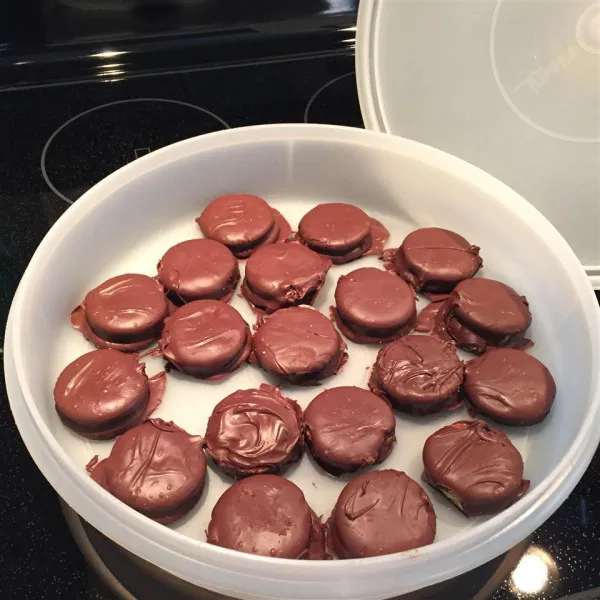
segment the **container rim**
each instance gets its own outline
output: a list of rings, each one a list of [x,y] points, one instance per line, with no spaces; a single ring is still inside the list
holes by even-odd
[[[600,312],[583,268],[567,243],[541,213],[511,189],[476,167],[444,152],[413,141],[376,132],[338,126],[303,124],[274,124],[219,131],[182,141],[156,151],[121,168],[94,186],[64,213],[41,242],[26,270],[12,304],[5,356],[6,372],[14,371],[16,378],[11,386],[10,404],[21,434],[32,457],[48,481],[73,509],[92,525],[126,549],[188,581],[196,582],[201,573],[203,587],[217,591],[225,589],[248,597],[251,581],[278,599],[281,584],[293,585],[294,598],[306,599],[326,597],[365,600],[397,593],[403,570],[425,587],[474,568],[502,553],[526,537],[554,512],[575,486],[590,462],[600,439],[600,428],[595,427],[600,415],[600,372],[591,373],[591,411],[568,451],[553,471],[512,507],[464,533],[426,547],[404,553],[370,558],[328,562],[278,559],[276,565],[271,558],[239,553],[190,538],[150,520],[123,504],[92,481],[83,470],[76,467],[54,437],[35,404],[26,374],[22,332],[29,292],[35,286],[36,274],[45,269],[62,238],[81,221],[89,217],[108,195],[136,179],[179,159],[232,145],[276,141],[292,142],[306,140],[369,146],[375,150],[409,156],[453,176],[462,178],[492,196],[510,212],[517,215],[547,240],[575,287],[589,327],[593,364],[600,364]],[[437,569],[428,568],[433,559]]]

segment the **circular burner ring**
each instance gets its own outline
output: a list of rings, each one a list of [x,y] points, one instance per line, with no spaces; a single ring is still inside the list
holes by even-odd
[[[303,117],[303,123],[309,123],[309,117],[310,111],[315,101],[320,94],[339,81],[351,76],[355,75],[355,71],[351,71],[335,78],[329,81],[318,89],[311,97],[308,102],[305,109]]]
[[[73,204],[74,200],[63,194],[52,182],[47,172],[46,165],[46,159],[48,151],[53,141],[60,132],[75,121],[84,116],[107,107],[138,102],[157,102],[180,105],[199,111],[213,118],[222,125],[226,130],[230,128],[229,124],[216,114],[206,109],[188,102],[164,98],[135,98],[116,101],[99,105],[78,114],[66,121],[53,132],[44,145],[41,155],[41,162],[40,164],[43,178],[51,190],[60,198],[69,204]]]

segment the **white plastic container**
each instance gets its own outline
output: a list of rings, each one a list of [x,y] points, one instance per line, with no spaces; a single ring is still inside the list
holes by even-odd
[[[502,553],[532,532],[561,504],[586,469],[600,438],[600,380],[600,312],[584,271],[570,248],[543,216],[514,192],[482,171],[440,151],[404,139],[356,129],[316,125],[273,125],[229,130],[190,139],[152,153],[120,169],[90,190],[63,215],[43,240],[26,271],[11,310],[5,349],[5,368],[11,406],[23,439],[42,472],[67,503],[93,526],[128,550],[185,580],[220,593],[246,599],[308,600],[331,599],[358,600],[382,599],[408,592],[465,572]],[[505,429],[523,454],[531,489],[517,504],[493,518],[466,519],[431,491],[438,518],[438,535],[435,544],[409,553],[358,560],[320,562],[280,560],[238,553],[205,544],[203,535],[213,504],[228,484],[212,469],[202,501],[184,521],[171,527],[160,526],[125,506],[94,483],[82,468],[93,454],[108,455],[111,443],[87,441],[66,429],[55,415],[52,397],[53,383],[62,366],[91,347],[69,324],[68,314],[89,288],[111,275],[131,270],[153,274],[157,261],[170,244],[200,235],[193,221],[209,200],[225,192],[251,192],[265,197],[289,218],[293,227],[307,210],[321,201],[355,202],[387,225],[392,235],[389,246],[398,245],[407,232],[419,226],[438,225],[458,231],[483,248],[484,275],[504,280],[528,297],[535,317],[531,332],[536,344],[532,352],[547,364],[556,378],[559,396],[547,421],[537,427]],[[253,387],[264,381],[264,373],[247,365],[217,386],[170,373],[165,399],[156,415],[176,422],[193,433],[203,433],[206,420],[216,402],[235,389]],[[467,416],[461,411],[423,418],[398,417],[397,446],[384,466],[402,469],[418,479],[422,469],[420,454],[425,437],[443,425]],[[301,486],[314,510],[327,517],[345,481],[323,475],[307,456],[287,475]],[[349,344],[350,359],[343,372],[326,385],[365,385],[377,348]],[[337,275],[377,261],[372,257],[333,269],[316,308],[328,310]],[[306,406],[319,389],[285,387],[284,392]],[[233,302],[250,322],[252,314],[239,297]]]
[[[356,69],[361,110],[367,128],[421,141],[466,160],[504,181],[534,205],[557,227],[582,262],[594,287],[600,290],[600,3],[596,0],[553,2],[533,0],[479,0],[475,2],[404,0],[360,0],[357,30]]]

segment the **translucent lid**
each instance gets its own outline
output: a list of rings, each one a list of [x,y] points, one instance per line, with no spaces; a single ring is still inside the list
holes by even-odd
[[[571,0],[361,0],[357,30],[357,76],[362,114],[367,127],[411,138],[452,153],[488,171],[518,191],[548,217],[572,246],[585,268],[595,288],[600,289],[600,2]]]

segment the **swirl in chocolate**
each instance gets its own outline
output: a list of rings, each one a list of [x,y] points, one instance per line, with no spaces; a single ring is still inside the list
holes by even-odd
[[[208,453],[223,470],[238,478],[261,473],[281,473],[286,465],[299,459],[302,452],[301,419],[302,415],[300,407],[292,400],[283,397],[277,388],[263,383],[259,389],[239,390],[228,396],[215,407],[209,419],[205,438]]]
[[[333,325],[323,314],[312,308],[306,307],[293,307],[279,310],[268,317],[258,329],[253,338],[253,352],[251,356],[251,362],[257,363],[265,370],[280,378],[296,384],[313,384],[338,372],[347,359],[346,346]]]
[[[468,516],[491,514],[498,512],[506,508],[523,496],[529,487],[529,481],[523,479],[523,461],[521,455],[503,432],[491,428],[483,421],[460,421],[439,430],[433,434],[426,440],[423,451],[423,461],[424,465],[423,480],[441,492]]]
[[[371,374],[369,385],[372,391],[385,398],[397,409],[415,414],[426,414],[458,407],[460,403],[458,396],[459,389],[463,381],[463,366],[452,343],[421,335],[410,335],[402,338],[380,350]]]
[[[556,385],[550,372],[539,360],[521,350],[509,348],[492,348],[479,357],[467,363],[465,372],[464,395],[470,406],[499,422],[510,425],[531,425],[541,422],[550,411],[556,394]]]
[[[161,284],[146,275],[136,274],[126,274],[111,278],[89,292],[82,303],[71,312],[71,323],[90,341],[100,348],[111,348],[123,351],[136,351],[146,347],[155,341],[160,335],[164,321],[169,311],[169,305]]]
[[[228,248],[222,244],[213,240],[205,239],[194,239],[179,243],[169,249],[158,263],[158,278],[165,288],[170,299],[177,305],[200,299],[230,300],[240,276],[238,262]]]
[[[250,330],[247,324],[233,307],[223,302],[214,300],[198,300],[187,304],[179,308],[166,320],[162,335],[159,341],[159,347],[163,355],[175,369],[201,379],[219,379],[236,369],[246,360],[250,352],[251,338]]]
[[[390,469],[370,472],[358,476],[344,487],[327,524],[328,530],[327,545],[341,559],[358,558],[396,553],[424,546],[433,543],[436,531],[436,516],[429,498],[422,487],[404,473]]]
[[[362,467],[380,463],[388,457],[395,442],[395,418],[389,404],[376,395],[366,390],[352,386],[343,386],[326,390],[315,397],[305,412],[305,437],[309,450],[317,462],[326,470],[335,475],[356,470]]]
[[[394,255],[394,266],[397,273],[418,291],[427,294],[442,294],[449,293],[455,287],[458,282],[471,277],[480,269],[483,263],[479,255],[479,248],[470,244],[466,239],[454,232],[439,228],[421,228],[412,232],[406,237]]]
[[[289,242],[266,245],[256,250],[246,264],[245,276],[242,286],[242,293],[252,305],[267,312],[273,312],[279,308],[304,304],[312,304],[324,283],[327,272],[332,262],[300,244]]]
[[[87,353],[69,364],[59,375],[54,388],[55,407],[64,424],[84,436],[93,439],[110,439],[140,423],[160,405],[165,388],[164,372],[149,380],[145,373],[145,367],[135,357],[112,349],[101,349]]]
[[[416,321],[416,305],[414,291],[401,279],[392,273],[371,267],[358,269],[340,277],[336,286],[335,295],[336,306],[332,312],[339,329],[347,338],[357,343],[386,343],[408,333],[414,328]]]
[[[192,436],[171,422],[165,422],[160,419],[151,419],[118,437],[108,457],[94,465],[92,460],[89,467],[93,479],[113,495],[135,510],[161,523],[168,524],[180,519],[196,504],[203,490],[206,473],[206,461],[203,449],[203,439],[199,436]]]
[[[326,559],[323,525],[307,503],[301,490],[293,483],[279,476],[266,474],[252,476],[237,482],[225,491],[214,506],[207,532],[207,541],[212,544],[248,553],[281,558],[300,559]]]

